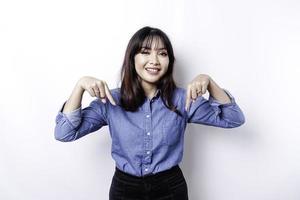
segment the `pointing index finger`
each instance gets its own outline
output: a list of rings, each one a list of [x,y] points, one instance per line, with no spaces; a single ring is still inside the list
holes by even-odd
[[[112,96],[108,87],[106,83],[104,84],[105,88],[105,93],[110,102],[114,105],[116,105],[116,104]]]
[[[186,99],[185,110],[188,111],[190,106],[191,100],[191,94],[190,87],[188,87],[186,93]]]

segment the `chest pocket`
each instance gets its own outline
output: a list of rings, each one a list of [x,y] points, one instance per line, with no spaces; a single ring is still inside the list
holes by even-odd
[[[184,119],[173,111],[168,112],[163,119],[163,123],[162,128],[163,128],[164,144],[172,146],[177,144],[180,142],[183,132],[183,128]]]

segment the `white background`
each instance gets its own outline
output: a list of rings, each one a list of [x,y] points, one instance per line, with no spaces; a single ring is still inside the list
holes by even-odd
[[[111,142],[107,126],[74,142],[62,143],[54,139],[55,118],[62,103],[67,100],[77,80],[86,74],[107,81],[111,89],[117,87],[120,69],[128,41],[137,30],[146,25],[157,27],[167,33],[173,45],[176,58],[174,77],[179,86],[184,87],[199,73],[209,74],[220,86],[230,91],[245,114],[246,122],[243,126],[233,129],[225,129],[194,124],[189,124],[186,130],[184,158],[181,167],[186,178],[190,200],[300,200],[300,155],[299,90],[296,85],[300,85],[300,3],[296,0],[255,0],[251,1],[227,0],[184,0],[72,1],[63,0],[43,1],[34,0],[22,1],[12,0],[0,2],[0,126],[0,200],[7,200],[87,200],[108,199],[108,193],[115,166],[110,154]],[[85,92],[83,102],[83,108],[93,99]]]

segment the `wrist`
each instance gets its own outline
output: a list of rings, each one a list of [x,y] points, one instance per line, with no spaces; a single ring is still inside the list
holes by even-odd
[[[81,79],[76,83],[75,88],[75,90],[80,92],[84,92],[84,89],[82,85]]]

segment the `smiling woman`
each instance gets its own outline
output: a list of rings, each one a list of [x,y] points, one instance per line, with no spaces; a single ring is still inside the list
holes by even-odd
[[[74,141],[107,125],[111,133],[112,145],[111,155],[115,161],[116,166],[109,193],[109,200],[128,199],[126,200],[143,199],[188,200],[187,184],[179,165],[183,157],[184,141],[184,134],[187,123],[194,123],[227,128],[237,127],[244,123],[244,117],[241,110],[230,93],[222,89],[207,75],[199,75],[188,86],[187,90],[177,87],[173,79],[173,67],[175,60],[172,45],[166,34],[159,29],[150,27],[144,27],[136,32],[130,40],[127,47],[121,73],[121,88],[109,89],[105,81],[90,77],[82,77],[76,85],[69,99],[62,107],[56,118],[55,139],[64,142]],[[98,97],[87,107],[81,110],[81,100],[84,91],[88,91],[93,97]],[[212,94],[209,100],[204,99],[201,95],[207,90]],[[187,102],[194,98],[190,108],[186,109]],[[220,99],[226,104],[220,104]]]

